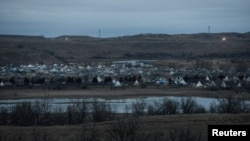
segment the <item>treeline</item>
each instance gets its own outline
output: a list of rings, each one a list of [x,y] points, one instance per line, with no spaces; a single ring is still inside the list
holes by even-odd
[[[242,98],[237,98],[230,95],[227,98],[219,99],[215,102],[210,103],[210,107],[206,108],[198,103],[193,97],[183,98],[179,101],[175,100],[176,99],[164,98],[164,99],[160,101],[156,101],[152,104],[147,104],[145,101],[141,100],[132,103],[132,113],[134,116],[153,115],[165,115],[182,114],[186,114],[207,113],[229,113],[234,114],[245,113],[249,113],[250,111],[250,103],[246,101]]]
[[[86,101],[78,100],[67,106],[66,110],[61,107],[52,108],[50,103],[46,100],[42,101],[28,102],[24,102],[17,104],[9,109],[2,107],[0,110],[0,125],[30,126],[34,126],[38,125],[42,126],[65,125],[81,124],[84,122],[96,122],[111,121],[116,119],[122,115],[129,115],[134,117],[145,116],[161,115],[184,114],[207,113],[231,113],[235,114],[242,113],[250,113],[250,103],[242,99],[231,96],[228,96],[228,98],[220,99],[210,104],[210,107],[206,108],[203,106],[198,104],[196,100],[191,97],[187,98],[183,98],[179,101],[175,100],[176,99],[165,98],[159,101],[155,101],[152,103],[147,103],[143,100],[138,100],[132,103],[130,107],[126,107],[127,112],[124,114],[119,114],[111,108],[110,104],[103,102],[95,101],[91,103],[87,103]]]
[[[48,126],[54,125],[81,124],[87,120],[93,120],[94,122],[98,122],[112,120],[115,118],[115,111],[112,111],[110,105],[106,103],[94,101],[90,105],[84,101],[76,101],[72,104],[67,106],[66,111],[61,107],[51,108],[51,104],[46,100],[42,101],[28,102],[23,102],[12,107],[10,111],[6,108],[1,107],[0,116],[0,125],[5,125],[28,126],[37,126],[35,125]]]

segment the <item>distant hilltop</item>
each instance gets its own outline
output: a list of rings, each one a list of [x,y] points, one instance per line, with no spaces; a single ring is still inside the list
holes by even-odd
[[[79,63],[93,61],[108,61],[138,59],[152,60],[183,59],[187,60],[200,59],[238,59],[236,58],[245,59],[249,59],[250,55],[250,32],[245,33],[208,33],[186,34],[178,34],[174,35],[162,34],[142,34],[126,36],[103,38],[84,36],[65,35],[53,38],[48,38],[41,36],[6,35],[0,35],[0,64],[16,64],[41,63],[47,64],[56,63]]]

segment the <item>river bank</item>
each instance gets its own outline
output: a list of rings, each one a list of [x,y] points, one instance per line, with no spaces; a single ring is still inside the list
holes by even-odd
[[[96,98],[113,99],[132,98],[136,97],[155,96],[189,96],[196,97],[217,98],[227,98],[229,94],[238,97],[242,97],[246,100],[250,100],[250,94],[246,92],[238,93],[234,91],[230,90],[224,90],[212,91],[203,89],[195,88],[137,88],[121,89],[99,88],[90,88],[88,89],[77,89],[73,90],[69,89],[63,90],[59,90],[37,89],[0,89],[0,99],[2,100],[19,99],[23,99],[46,98]]]

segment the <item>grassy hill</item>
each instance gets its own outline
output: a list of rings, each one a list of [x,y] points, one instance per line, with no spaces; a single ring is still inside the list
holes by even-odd
[[[0,35],[0,64],[3,65],[9,63],[14,64],[43,63],[47,64],[54,63],[81,63],[96,60],[112,60],[135,59],[155,59],[159,60],[174,59],[201,59],[199,58],[209,59],[224,58],[229,59],[234,58],[249,59],[250,55],[250,32],[246,33],[218,33],[180,34],[176,35],[158,34],[141,34],[137,35],[107,38],[98,38],[86,36],[68,36],[66,35],[54,38],[45,38],[41,36],[2,35]],[[225,42],[221,39],[225,37]]]

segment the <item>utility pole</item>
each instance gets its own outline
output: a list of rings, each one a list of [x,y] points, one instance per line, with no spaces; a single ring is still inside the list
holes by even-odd
[[[98,32],[98,37],[101,38],[101,33],[100,28]]]

